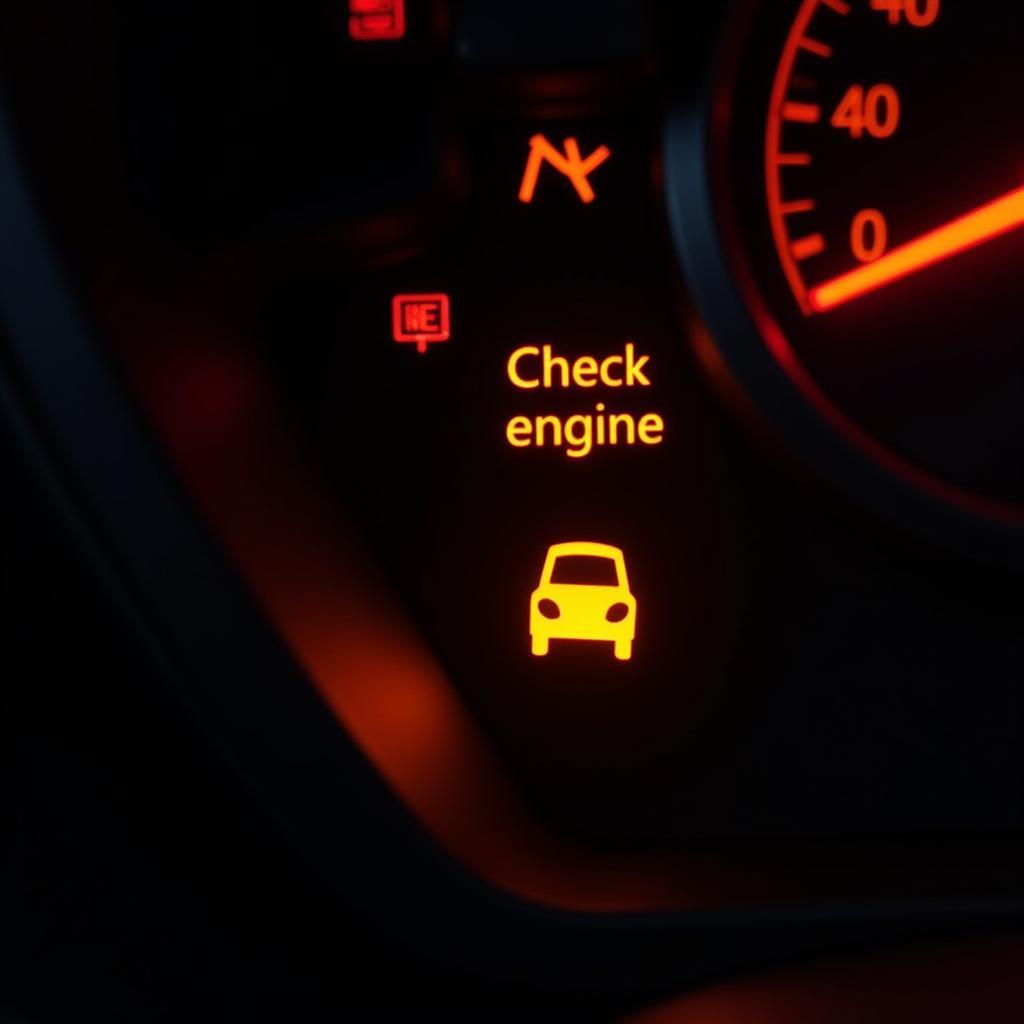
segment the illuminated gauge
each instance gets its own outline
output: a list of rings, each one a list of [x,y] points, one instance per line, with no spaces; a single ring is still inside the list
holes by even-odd
[[[712,337],[704,355],[733,378],[803,453],[862,494],[914,514],[919,527],[981,527],[978,535],[1020,537],[1024,508],[1024,143],[1019,99],[1024,95],[1024,13],[1012,3],[980,6],[960,0],[795,0],[749,5],[728,31],[710,102],[700,116],[678,118],[670,143],[670,185],[676,231]]]

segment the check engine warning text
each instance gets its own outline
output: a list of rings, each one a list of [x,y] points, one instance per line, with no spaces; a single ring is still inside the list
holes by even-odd
[[[549,414],[513,416],[507,423],[505,433],[508,444],[517,449],[550,447],[563,450],[570,459],[586,458],[597,448],[623,446],[656,446],[662,444],[665,427],[663,417],[654,411],[641,414],[611,411],[604,401],[597,401],[590,410],[564,416]],[[585,355],[570,358],[557,354],[551,345],[519,347],[511,355],[506,363],[507,378],[515,388],[528,392],[541,391],[607,389],[619,394],[622,389],[651,388],[651,356],[638,353],[634,342],[627,342],[622,352],[600,357]]]

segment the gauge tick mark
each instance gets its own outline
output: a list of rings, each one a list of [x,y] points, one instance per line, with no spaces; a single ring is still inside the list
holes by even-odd
[[[784,104],[782,112],[784,119],[791,122],[807,124],[818,124],[821,119],[821,107],[816,104],[790,101]]]
[[[794,259],[798,261],[806,260],[823,252],[826,247],[825,237],[819,232],[794,241],[791,246],[791,252]]]
[[[808,52],[824,59],[830,59],[834,51],[831,46],[806,36],[802,36],[798,42],[798,46]]]
[[[813,212],[816,207],[816,202],[812,199],[801,199],[783,203],[780,208],[782,214],[786,216],[809,212]]]

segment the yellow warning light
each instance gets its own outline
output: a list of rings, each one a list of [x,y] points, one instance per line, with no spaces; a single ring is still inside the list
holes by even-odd
[[[658,446],[664,441],[665,421],[660,413],[650,412],[638,417],[631,413],[609,411],[604,401],[597,401],[593,409],[563,418],[556,415],[515,415],[507,422],[505,433],[508,444],[515,449],[550,447],[563,450],[570,459],[583,459],[599,448],[626,446]],[[643,389],[652,387],[651,355],[639,353],[632,341],[625,343],[622,352],[604,356],[582,355],[572,359],[556,354],[552,345],[527,345],[516,349],[506,361],[507,379],[520,390],[590,389],[600,385],[612,389]]]
[[[536,656],[546,656],[549,651],[551,639],[564,639],[612,642],[616,659],[624,661],[631,659],[636,628],[637,600],[630,592],[623,551],[610,545],[591,542],[570,542],[552,545],[548,551],[538,588],[532,594],[530,604],[531,653]]]

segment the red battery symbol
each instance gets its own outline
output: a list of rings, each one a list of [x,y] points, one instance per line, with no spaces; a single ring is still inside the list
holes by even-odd
[[[349,0],[349,34],[352,39],[361,41],[372,40],[390,40],[401,39],[405,34],[406,27],[405,10],[405,0]]]

